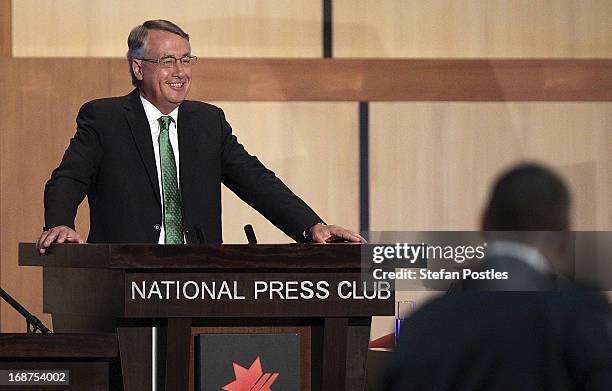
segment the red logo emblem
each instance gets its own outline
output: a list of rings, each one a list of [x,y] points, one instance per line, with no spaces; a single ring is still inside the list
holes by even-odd
[[[227,391],[272,391],[271,386],[279,376],[279,373],[263,373],[259,355],[248,369],[243,367],[236,363],[232,363],[235,376],[235,380],[227,385],[223,386],[222,390]]]

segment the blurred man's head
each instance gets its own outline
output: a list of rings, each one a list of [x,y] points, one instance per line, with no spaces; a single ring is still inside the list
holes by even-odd
[[[483,229],[490,240],[507,240],[520,242],[536,248],[548,261],[550,265],[556,272],[570,277],[574,270],[569,239],[571,204],[570,192],[562,179],[550,169],[544,166],[536,164],[521,164],[511,169],[502,175],[495,184],[483,216]]]
[[[571,200],[569,190],[561,178],[550,169],[538,164],[521,164],[504,173],[496,182],[483,216],[483,230],[488,231],[561,231],[568,230],[570,226]]]

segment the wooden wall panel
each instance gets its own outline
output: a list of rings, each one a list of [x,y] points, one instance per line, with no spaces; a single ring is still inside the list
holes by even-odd
[[[80,105],[88,100],[111,95],[110,60],[96,59],[17,59],[0,60],[1,70],[9,82],[0,105],[0,114],[5,120],[1,125],[0,191],[2,228],[1,235],[1,284],[36,314],[42,316],[41,274],[39,270],[17,267],[17,242],[35,240],[43,223],[43,189],[52,169],[56,167],[75,129],[75,118]],[[221,102],[241,141],[275,171],[293,189],[299,194],[327,221],[357,229],[358,223],[358,186],[357,103],[276,102],[242,103]],[[287,238],[230,193],[223,195],[226,242],[244,242],[243,225],[249,223],[254,225],[261,242],[288,242]],[[2,331],[23,331],[23,323],[12,310],[2,306]],[[86,236],[88,230],[86,205],[82,205],[77,222],[78,231]]]
[[[603,58],[612,56],[612,2],[605,0],[435,0],[428,1],[412,0],[399,1],[359,0],[334,0],[333,19],[334,23],[333,52],[335,57],[484,58],[565,58]]]
[[[370,103],[370,221],[372,230],[416,231],[421,230],[473,230],[479,228],[480,215],[493,181],[501,172],[520,160],[536,160],[554,166],[572,188],[574,200],[574,227],[578,230],[612,230],[612,163],[609,151],[612,147],[612,103],[565,103],[549,102],[527,103],[482,103],[414,102],[410,103]],[[393,333],[393,317],[373,317],[371,340]],[[414,300],[420,307],[439,293],[432,291],[398,291],[395,300]],[[612,291],[607,295],[612,299]]]
[[[263,163],[274,171],[290,188],[310,205],[326,222],[340,225],[357,230],[359,222],[358,199],[358,108],[356,103],[302,102],[216,102],[223,109],[239,140],[251,154],[258,156]],[[285,243],[293,241],[228,190],[224,188],[223,197],[223,233],[225,243],[247,243],[242,227],[246,224],[253,224],[259,243]]]
[[[297,0],[288,2],[272,0],[210,0],[206,1],[194,0],[175,1],[151,0],[143,8],[143,3],[118,0],[56,0],[52,1],[20,0],[13,3],[13,52],[15,56],[75,56],[124,57],[127,50],[127,37],[131,29],[146,20],[163,18],[174,21],[190,34],[193,53],[203,58],[208,57],[320,57],[322,53],[322,28],[321,1]]]
[[[42,315],[42,282],[40,269],[21,267],[17,266],[18,243],[24,241],[34,241],[38,236],[44,223],[43,208],[43,195],[44,185],[52,170],[57,166],[70,139],[75,131],[75,118],[81,104],[88,100],[109,95],[108,61],[94,60],[82,60],[65,62],[58,64],[50,60],[45,64],[38,60],[25,59],[18,61],[0,58],[0,70],[4,77],[3,98],[0,102],[0,117],[4,119],[0,125],[1,154],[0,159],[0,189],[2,229],[0,233],[1,285],[27,308],[41,318],[47,325],[51,325],[50,318]],[[25,331],[25,323],[7,304],[1,303],[2,321],[0,328],[3,332]],[[79,211],[76,227],[81,234],[88,233],[87,207]]]
[[[10,36],[10,8],[11,4],[10,0],[0,0],[0,57],[10,55],[10,50],[7,54],[7,43],[10,44],[11,37]],[[0,287],[2,280],[2,261],[1,246],[0,249]],[[0,188],[2,181],[2,163],[0,158]],[[1,327],[2,323],[2,309],[0,306],[0,332],[2,329]],[[0,151],[2,150],[3,144],[2,138],[0,135]],[[0,106],[0,115],[4,115],[5,113],[4,109]],[[2,210],[2,199],[0,196],[0,211]],[[0,212],[0,228],[2,226],[2,216]]]
[[[199,62],[193,70],[193,80],[190,98],[202,100],[232,100],[301,101],[305,100],[328,101],[444,101],[450,100],[473,101],[586,101],[597,100],[612,101],[612,60],[401,60],[257,59],[207,59]],[[131,88],[126,60],[111,59],[113,94],[120,95],[129,92]]]
[[[479,217],[492,181],[504,169],[520,160],[537,160],[553,166],[566,178],[574,192],[575,208],[574,227],[579,230],[608,230],[612,228],[610,151],[612,141],[609,130],[612,126],[612,103],[451,103],[371,103],[370,124],[371,199],[370,214],[371,230],[470,230],[479,228]]]
[[[5,56],[11,56],[12,46],[12,22],[11,24],[12,15],[11,0],[0,0],[0,57]]]

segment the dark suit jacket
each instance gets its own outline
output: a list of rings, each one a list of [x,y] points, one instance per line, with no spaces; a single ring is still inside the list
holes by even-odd
[[[564,281],[553,274],[543,274],[537,271],[531,266],[519,259],[507,256],[488,257],[483,263],[481,267],[472,267],[470,268],[483,271],[490,270],[496,272],[506,272],[509,278],[505,280],[501,279],[493,280],[477,280],[473,279],[461,280],[454,282],[449,290],[449,294],[464,290],[473,291],[515,291],[519,292],[556,291],[561,289],[560,284]]]
[[[45,188],[45,226],[66,225],[73,228],[77,207],[87,194],[90,208],[90,226],[88,242],[128,243],[157,243],[162,216],[156,167],[150,130],[138,91],[134,90],[127,96],[95,100],[82,105],[77,118],[77,130],[58,168],[54,170]],[[202,226],[208,243],[221,243],[221,182],[293,239],[299,240],[303,230],[322,220],[255,157],[248,154],[236,138],[221,109],[203,102],[185,101],[179,106],[178,127],[178,138],[180,154],[180,187],[183,211],[183,224],[186,231],[198,223]]]
[[[612,390],[612,328],[609,305],[603,296],[567,285],[565,291],[545,291],[553,285],[547,277],[531,275],[536,270],[521,269],[520,264],[508,267],[526,278],[525,284],[518,284],[518,280],[492,288],[509,291],[460,291],[445,295],[426,305],[402,324],[398,351],[390,368],[387,390],[417,391],[499,390],[552,391],[575,390]],[[471,288],[482,289],[478,284]]]

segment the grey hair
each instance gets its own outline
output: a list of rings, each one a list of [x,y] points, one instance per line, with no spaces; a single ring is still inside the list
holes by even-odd
[[[148,36],[150,30],[161,30],[170,32],[180,36],[188,41],[189,41],[189,35],[178,26],[170,21],[164,20],[149,20],[140,25],[133,28],[128,37],[128,46],[127,57],[129,70],[131,77],[132,83],[135,87],[139,87],[140,81],[135,76],[132,69],[132,62],[134,58],[143,58],[148,50]]]

